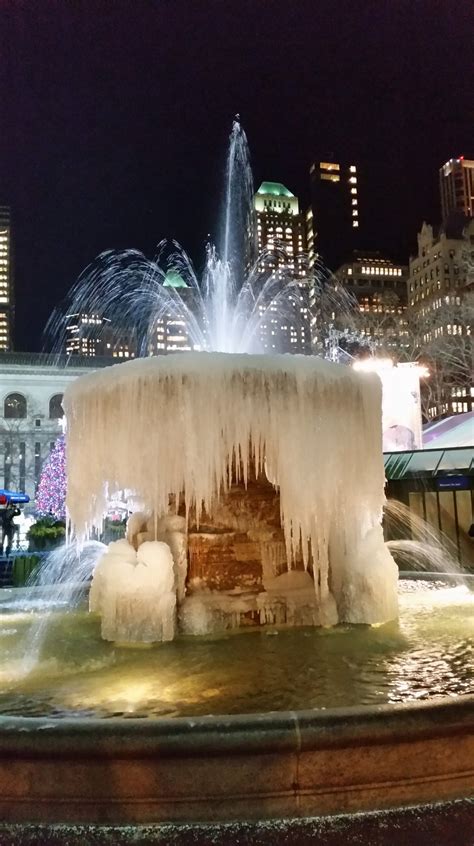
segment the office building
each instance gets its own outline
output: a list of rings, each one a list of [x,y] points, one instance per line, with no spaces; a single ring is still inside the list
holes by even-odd
[[[128,337],[126,333],[116,333],[111,321],[95,313],[77,313],[66,315],[67,322],[65,332],[65,343],[64,352],[68,355],[87,357],[108,357],[126,359],[135,357],[136,351],[132,336]]]
[[[408,297],[408,320],[419,337],[419,345],[423,351],[430,374],[430,400],[427,415],[431,420],[444,416],[471,411],[474,403],[472,329],[474,322],[474,218],[467,218],[459,213],[452,213],[438,229],[424,222],[418,237],[418,252],[409,262]]]
[[[155,319],[151,307],[148,325],[136,326],[118,326],[116,320],[112,320],[97,313],[75,313],[66,316],[64,351],[67,355],[87,357],[107,357],[123,360],[146,354],[153,355],[196,349],[191,340],[191,326],[195,296],[195,291],[188,286],[181,275],[176,270],[168,270],[162,286],[176,291],[176,295],[170,297],[169,308],[162,308],[157,305]]]
[[[452,158],[441,167],[439,173],[440,192],[442,220],[446,220],[449,214],[455,211],[460,212],[466,216],[474,217],[474,160],[468,160],[461,156],[457,158]]]
[[[257,229],[257,246],[259,257],[259,269],[263,272],[274,272],[285,278],[302,278],[307,276],[307,258],[304,219],[299,210],[299,199],[281,183],[263,182],[254,197],[254,205]]]
[[[13,322],[14,316],[14,299],[12,257],[11,220],[10,208],[6,206],[0,206],[0,351],[7,351],[12,349]]]
[[[355,321],[355,328],[360,333],[362,342],[374,352],[379,348],[387,352],[394,351],[398,357],[403,346],[407,344],[407,332],[406,321],[408,266],[396,264],[379,252],[368,252],[354,251],[350,260],[346,262],[335,272],[335,276],[341,283],[343,288],[349,295],[359,312]],[[349,327],[353,321],[349,318],[347,322]]]
[[[198,348],[193,343],[191,336],[192,329],[190,325],[195,307],[195,291],[189,286],[178,271],[171,269],[166,274],[162,286],[176,292],[176,296],[172,295],[170,299],[169,308],[160,312],[151,328],[148,349],[149,355],[158,355],[173,352],[188,351]]]
[[[263,298],[259,307],[262,317],[259,329],[259,341],[262,352],[272,353],[276,352],[309,353],[311,349],[309,318],[309,285],[304,216],[300,211],[298,198],[281,183],[263,182],[254,196],[255,225],[257,230],[255,241],[258,252],[257,267],[262,288],[266,284],[268,299]]]
[[[309,265],[312,269],[319,260],[331,270],[341,266],[360,245],[360,237],[362,224],[359,191],[359,175],[357,166],[352,162],[347,164],[331,156],[314,162],[310,168],[310,191],[311,195],[310,206],[306,215],[306,223]]]

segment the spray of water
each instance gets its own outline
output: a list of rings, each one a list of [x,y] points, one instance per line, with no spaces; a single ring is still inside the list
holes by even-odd
[[[32,574],[27,584],[27,589],[6,606],[9,611],[26,611],[32,613],[32,622],[26,642],[25,652],[15,663],[14,675],[18,678],[28,675],[40,663],[43,644],[54,614],[74,611],[84,597],[84,593],[89,583],[97,561],[106,549],[105,545],[97,541],[87,541],[79,547],[77,544],[62,545],[45,556],[39,567]]]
[[[136,249],[103,251],[85,270],[71,289],[64,303],[52,314],[45,331],[45,346],[57,352],[64,351],[71,315],[85,315],[91,318],[90,324],[81,324],[82,335],[96,338],[102,333],[112,349],[124,343],[138,356],[145,356],[158,352],[157,339],[165,324],[185,327],[189,349],[232,353],[278,351],[264,348],[263,337],[270,335],[274,322],[286,327],[287,339],[296,334],[305,353],[312,351],[334,360],[334,343],[328,341],[327,327],[347,333],[355,331],[356,300],[337,282],[322,264],[317,264],[313,274],[301,281],[284,274],[284,247],[277,243],[257,257],[252,237],[255,232],[253,202],[254,189],[247,138],[236,117],[229,140],[221,231],[217,246],[207,245],[205,267],[201,278],[197,275],[188,256],[176,241],[161,241],[152,260]],[[183,281],[179,288],[169,284],[170,275]],[[263,272],[261,267],[274,268]]]
[[[397,539],[387,541],[387,546],[402,570],[444,574],[458,576],[462,575],[463,571],[458,561],[458,553],[455,544],[443,533],[436,529],[423,519],[417,515],[407,505],[392,499],[387,501],[384,509],[385,525],[388,535]]]

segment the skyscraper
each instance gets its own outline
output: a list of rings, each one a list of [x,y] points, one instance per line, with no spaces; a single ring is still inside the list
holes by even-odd
[[[259,256],[259,270],[270,271],[294,277],[305,277],[307,272],[307,260],[305,231],[303,215],[299,213],[299,199],[281,183],[263,182],[255,195],[254,202],[257,230],[257,244]],[[268,255],[261,255],[268,250]]]
[[[346,164],[336,160],[331,156],[324,160],[314,162],[310,168],[311,202],[306,217],[309,266],[314,267],[318,256],[332,271],[344,262],[348,260],[354,249],[359,248],[360,218],[358,172],[355,164]]]
[[[262,318],[260,326],[260,343],[264,352],[278,352],[309,353],[311,349],[308,302],[308,270],[304,218],[300,212],[298,198],[281,183],[263,182],[254,197],[255,223],[257,230],[256,244],[258,252],[257,267],[263,281],[272,278],[274,283],[270,284],[269,300],[276,295],[278,301],[271,304],[264,299],[260,307]]]
[[[7,351],[12,349],[13,319],[14,313],[14,298],[12,264],[11,225],[11,220],[10,209],[8,206],[0,206],[0,351]]]
[[[462,156],[456,159],[452,158],[441,167],[439,173],[442,219],[444,222],[452,211],[459,211],[469,217],[474,217],[474,160],[467,160]]]

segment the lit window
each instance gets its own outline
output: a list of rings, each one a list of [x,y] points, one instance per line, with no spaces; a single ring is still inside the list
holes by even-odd
[[[351,165],[349,169],[351,173],[356,173],[356,166],[352,165]]]
[[[349,178],[349,182],[355,184],[357,183],[357,178],[356,176],[352,176]]]
[[[360,223],[356,220],[355,219],[352,223],[352,227],[354,228],[358,228],[359,224]]]
[[[352,187],[350,190],[351,194],[355,195],[356,193],[357,195],[357,189],[356,187]]]

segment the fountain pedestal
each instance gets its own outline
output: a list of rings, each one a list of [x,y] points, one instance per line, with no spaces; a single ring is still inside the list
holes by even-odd
[[[200,634],[221,629],[265,625],[332,625],[337,622],[337,608],[330,593],[324,603],[318,603],[313,578],[305,569],[301,554],[294,562],[289,561],[280,516],[280,494],[262,472],[259,476],[252,471],[247,484],[235,481],[228,491],[215,498],[208,512],[203,513],[198,525],[194,513],[190,515],[188,542],[189,557],[187,583],[187,595],[180,613],[181,627],[186,633]]]
[[[280,502],[279,493],[261,473],[257,478],[253,473],[246,486],[241,482],[235,482],[228,492],[215,499],[209,513],[202,513],[198,526],[194,514],[191,514],[188,536],[189,562],[188,567],[188,585],[198,578],[204,587],[213,590],[231,590],[237,588],[259,591],[263,590],[265,578],[275,576],[288,569],[284,535],[280,520]],[[297,569],[302,569],[302,562],[296,562]]]

